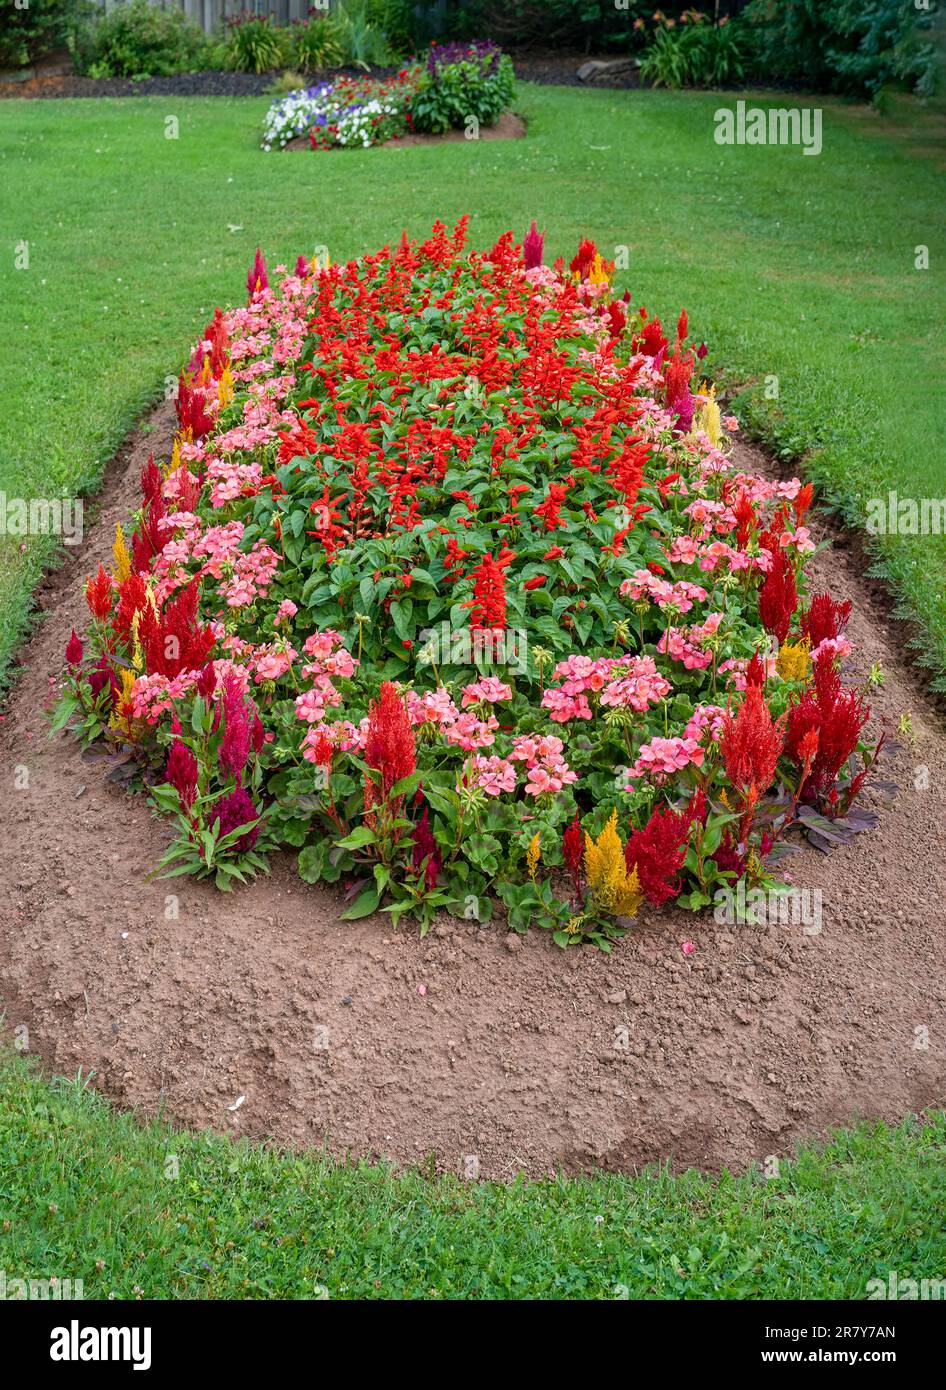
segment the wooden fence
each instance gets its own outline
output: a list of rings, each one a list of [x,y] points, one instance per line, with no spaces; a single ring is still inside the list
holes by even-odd
[[[208,34],[226,17],[241,13],[271,14],[277,24],[284,25],[293,21],[306,18],[310,10],[323,11],[331,9],[331,0],[148,0],[164,8],[182,9],[186,15],[200,24]],[[446,0],[427,0],[423,8],[429,19],[434,19],[438,11],[446,10]],[[106,14],[120,7],[122,0],[96,0]]]

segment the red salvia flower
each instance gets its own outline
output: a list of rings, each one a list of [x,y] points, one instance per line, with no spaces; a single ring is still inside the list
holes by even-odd
[[[489,552],[472,572],[474,584],[474,598],[461,606],[471,608],[471,629],[504,629],[506,624],[505,572],[514,557],[514,552],[503,548],[497,560]]]

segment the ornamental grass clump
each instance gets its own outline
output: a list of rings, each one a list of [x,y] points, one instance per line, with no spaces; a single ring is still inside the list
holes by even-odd
[[[562,947],[588,941],[608,951],[644,912],[672,902],[697,910],[737,884],[772,889],[787,839],[802,833],[823,849],[873,822],[856,801],[878,752],[867,740],[868,693],[847,681],[849,602],[808,588],[810,487],[748,472],[731,453],[736,420],[721,410],[684,311],[666,333],[660,318],[613,288],[613,268],[590,240],[550,265],[536,222],[521,247],[508,232],[487,250],[468,250],[465,220],[337,266],[305,260],[270,273],[260,250],[248,272],[246,304],[214,315],[181,372],[173,447],[141,472],[141,506],[87,586],[88,626],[68,639],[58,726],[111,745],[175,831],[160,872],[209,875],[225,889],[266,868],[272,849],[291,851],[303,880],[339,885],[348,918],[382,910],[428,927],[438,909],[482,921],[501,898],[512,931],[545,926]]]

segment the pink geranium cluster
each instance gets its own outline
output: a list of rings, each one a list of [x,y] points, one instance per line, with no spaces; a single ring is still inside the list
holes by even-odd
[[[703,624],[682,628],[670,627],[662,635],[657,646],[658,653],[667,654],[674,660],[680,661],[687,670],[705,669],[711,664],[712,654],[704,645],[718,630],[722,617],[719,612],[709,615]]]
[[[466,763],[457,790],[462,788],[462,778],[469,785],[479,788],[487,795],[495,797],[515,790],[517,777],[516,769],[511,761],[497,756],[484,757],[480,755],[473,755]]]
[[[564,745],[561,739],[553,735],[541,736],[518,736],[513,739],[513,749],[509,756],[512,761],[524,763],[528,773],[525,789],[528,794],[536,797],[548,792],[556,792],[577,780],[577,774],[570,769],[564,759]]]
[[[637,778],[647,775],[659,782],[690,765],[701,766],[704,758],[704,750],[694,737],[674,737],[667,738],[657,737],[640,747],[636,763],[630,770],[630,778]],[[628,789],[633,791],[633,783],[628,783]]]
[[[637,569],[632,577],[623,581],[620,587],[620,594],[635,601],[646,599],[657,604],[662,609],[672,609],[681,614],[690,611],[695,603],[705,601],[708,596],[707,591],[699,585],[683,580],[673,583],[645,569]]]

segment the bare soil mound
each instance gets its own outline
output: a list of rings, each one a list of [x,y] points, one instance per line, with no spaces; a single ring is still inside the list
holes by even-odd
[[[289,858],[275,862],[273,876],[228,897],[205,885],[148,879],[167,838],[141,798],[124,793],[104,759],[87,760],[67,735],[49,739],[43,709],[54,692],[69,631],[82,623],[84,576],[108,557],[114,528],[136,506],[138,473],[149,452],[169,448],[171,411],[164,405],[152,418],[153,431],[134,435],[108,474],[98,524],[40,595],[47,619],[22,654],[25,669],[0,724],[0,830],[6,891],[0,909],[0,1006],[8,1035],[26,1025],[30,1048],[56,1073],[94,1070],[96,1085],[122,1105],[165,1111],[182,1123],[414,1163],[434,1152],[439,1166],[498,1178],[599,1166],[621,1170],[671,1156],[675,1166],[736,1167],[789,1151],[798,1140],[862,1116],[896,1117],[942,1103],[946,1092],[946,951],[944,928],[946,740],[940,716],[921,691],[881,600],[842,536],[813,565],[816,582],[855,602],[853,675],[880,661],[887,678],[874,697],[874,723],[911,711],[913,733],[885,762],[902,791],[877,828],[828,858],[806,848],[790,862],[795,883],[823,894],[823,931],[807,936],[800,926],[727,926],[679,911],[646,912],[609,959],[591,948],[561,952],[540,932],[508,939],[504,929],[444,919],[424,942],[407,921],[395,930],[384,916],[342,923],[334,894],[301,883]]]

